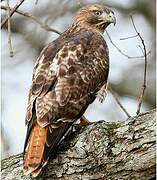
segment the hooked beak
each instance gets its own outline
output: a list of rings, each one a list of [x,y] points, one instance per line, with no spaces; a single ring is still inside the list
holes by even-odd
[[[106,22],[113,23],[115,26],[116,22],[116,19],[114,13],[110,12],[107,16],[105,13],[104,17],[103,17]]]

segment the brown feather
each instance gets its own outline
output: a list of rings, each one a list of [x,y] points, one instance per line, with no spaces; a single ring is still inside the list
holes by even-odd
[[[36,122],[32,131],[30,139],[28,143],[28,148],[26,154],[24,158],[24,170],[25,174],[28,174],[36,170],[41,164],[44,160],[43,161],[43,156],[45,145],[47,133],[47,127],[45,128],[43,128]]]
[[[95,99],[100,89],[107,83],[109,68],[109,54],[107,45],[104,39],[100,33],[102,33],[102,29],[97,28],[96,24],[100,23],[98,17],[94,14],[95,10],[102,10],[109,14],[110,10],[98,5],[90,5],[82,9],[76,18],[73,24],[54,41],[49,44],[44,48],[36,62],[33,73],[32,83],[29,94],[27,111],[26,116],[26,124],[28,127],[28,132],[26,136],[26,140],[24,150],[26,149],[26,153],[24,157],[24,164],[25,174],[31,174],[36,177],[40,172],[42,168],[46,163],[53,152],[75,120],[79,119],[83,115],[89,104],[91,104]]]

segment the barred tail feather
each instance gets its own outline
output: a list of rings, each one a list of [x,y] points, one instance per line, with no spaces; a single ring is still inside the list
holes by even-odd
[[[56,152],[55,151],[57,146],[60,142],[65,134],[68,130],[72,124],[74,122],[71,122],[63,126],[59,126],[58,128],[52,128],[51,130],[49,126],[43,127],[40,126],[36,120],[34,127],[32,127],[31,133],[28,133],[30,137],[26,137],[26,141],[25,145],[26,149],[26,152],[24,156],[24,173],[25,175],[32,174],[33,178],[34,177],[38,176],[44,166],[46,165],[51,154]],[[25,153],[25,148],[24,151]]]
[[[47,133],[47,127],[45,128],[42,127],[36,122],[32,130],[32,132],[30,136],[30,139],[28,143],[26,153],[24,157],[24,174],[27,175],[31,173],[36,171],[37,172],[33,174],[36,176],[40,173],[39,168],[40,170],[45,162],[43,158]]]

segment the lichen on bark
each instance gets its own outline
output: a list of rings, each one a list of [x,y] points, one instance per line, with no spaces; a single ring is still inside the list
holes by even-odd
[[[97,179],[99,180],[124,179],[128,180],[129,179],[147,180],[151,178],[155,177],[155,122],[155,110],[150,111],[135,117],[130,118],[123,122],[116,122],[112,123],[103,121],[96,122],[73,133],[64,140],[58,148],[57,152],[49,162],[41,175],[36,179],[40,180],[44,179],[49,180],[57,179],[62,180],[88,180]],[[8,158],[9,159],[2,160],[1,178],[5,180],[20,180],[24,179],[27,180],[34,179],[30,176],[24,176],[22,166],[22,153]]]

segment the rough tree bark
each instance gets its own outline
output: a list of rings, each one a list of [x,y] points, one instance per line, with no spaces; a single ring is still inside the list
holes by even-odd
[[[131,180],[129,179],[146,180],[155,178],[155,122],[155,110],[150,111],[135,117],[130,118],[123,122],[116,122],[112,123],[101,121],[94,123],[75,132],[66,138],[58,148],[57,153],[53,159],[49,161],[48,165],[41,176],[35,179],[42,180],[40,179],[52,180],[56,179],[63,180],[91,180],[95,179],[101,180],[122,179]],[[6,159],[2,160],[1,169],[1,178],[4,180],[19,180],[23,179],[28,180],[33,179],[32,177],[23,175],[22,164],[22,154],[19,154]]]

